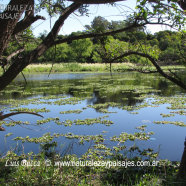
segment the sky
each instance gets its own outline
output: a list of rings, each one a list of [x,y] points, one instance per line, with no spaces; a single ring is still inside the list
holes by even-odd
[[[90,5],[89,8],[89,16],[78,16],[74,14],[70,15],[65,22],[59,34],[63,35],[67,35],[73,32],[85,30],[85,25],[90,25],[94,18],[94,17],[98,16],[102,16],[103,17],[109,21],[114,20],[114,21],[125,20],[126,16],[126,14],[132,13],[133,10],[135,10],[136,2],[136,0],[125,0],[127,1],[117,2],[116,5],[118,6],[112,6],[107,4],[103,5]],[[46,30],[48,33],[55,22],[57,18],[54,18],[50,19],[49,15],[44,11],[38,13],[38,15],[43,15],[46,19],[45,21],[41,20],[39,20],[33,24],[32,25],[32,30],[35,36],[38,36]],[[156,25],[147,26],[147,31],[151,33],[154,33],[160,31],[160,30],[169,29],[168,27]],[[7,4],[10,2],[7,0],[0,0],[0,4]]]
[[[94,17],[98,16],[102,16],[103,17],[109,21],[114,20],[114,21],[125,20],[126,16],[126,14],[132,13],[133,10],[135,10],[136,2],[136,0],[126,0],[128,1],[120,2],[116,3],[117,6],[112,6],[107,4],[103,5],[90,5],[89,8],[89,16],[78,16],[74,14],[69,16],[69,17],[65,22],[59,34],[63,35],[67,35],[73,32],[85,30],[85,25],[90,25],[94,18]],[[45,29],[49,33],[50,29],[55,22],[57,18],[52,18],[50,21],[50,17],[44,12],[42,12],[38,13],[45,16],[47,20],[46,21],[40,20],[42,21],[38,21],[32,25],[32,29],[35,36],[39,36],[39,34],[44,32]],[[147,31],[153,34],[153,33],[157,32],[161,30],[169,29],[168,27],[157,25],[149,25],[151,26],[147,26]],[[50,26],[50,22],[51,20],[51,24]]]
[[[94,17],[99,16],[101,16],[105,18],[109,21],[114,20],[124,20],[125,18],[125,13],[122,12],[127,11],[133,12],[130,9],[125,7],[126,6],[132,7],[134,10],[135,6],[136,0],[130,0],[130,4],[125,2],[117,3],[117,6],[113,7],[113,6],[107,4],[103,5],[90,5],[88,9],[89,9],[89,16],[82,16],[70,15],[68,19],[65,22],[60,32],[60,34],[64,35],[69,34],[72,32],[85,30],[85,25],[90,25],[94,18]],[[36,36],[44,30],[50,31],[50,17],[44,12],[39,13],[42,15],[44,14],[47,19],[46,21],[37,21],[37,23],[33,24],[33,31]],[[52,18],[51,20],[52,24],[52,26],[55,22],[56,18]]]
[[[98,16],[102,16],[103,17],[109,21],[114,20],[114,21],[125,20],[126,16],[127,15],[135,10],[136,2],[136,0],[129,0],[125,1],[116,3],[117,6],[112,6],[107,4],[103,5],[90,5],[89,8],[89,16],[81,16],[79,17],[73,14],[67,19],[59,34],[63,35],[67,35],[73,32],[85,30],[85,25],[90,25],[94,18],[94,17]],[[38,22],[33,25],[33,34],[37,36],[45,30],[48,31],[50,30],[50,20],[49,16],[44,13],[46,16],[47,20],[45,21],[36,21]],[[163,30],[167,30],[171,29],[166,26],[154,25],[151,25],[147,26],[147,31],[153,34],[154,33]],[[52,18],[51,21],[51,27],[55,22],[56,18]]]

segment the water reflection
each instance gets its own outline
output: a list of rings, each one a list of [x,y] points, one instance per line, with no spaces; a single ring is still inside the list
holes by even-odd
[[[8,98],[10,99],[27,98],[34,95],[38,95],[45,96],[50,95],[67,94],[71,96],[83,96],[90,95],[97,98],[93,98],[94,102],[92,103],[117,102],[122,102],[128,105],[133,105],[142,102],[133,98],[138,97],[144,93],[149,93],[160,94],[163,96],[171,96],[175,95],[178,91],[182,91],[179,87],[175,86],[163,78],[157,75],[148,75],[130,72],[130,73],[117,74],[113,74],[112,78],[109,74],[82,73],[84,74],[51,74],[49,78],[47,74],[35,74],[26,76],[28,83],[25,88],[24,81],[19,77],[4,91],[1,92],[0,97],[1,99]],[[143,87],[147,88],[150,92],[143,92]],[[141,92],[136,92],[134,86],[136,86],[136,89],[142,89]],[[155,91],[150,91],[150,89],[161,90],[161,92]],[[124,102],[122,98],[127,98],[128,100]],[[106,90],[109,89],[109,91]]]

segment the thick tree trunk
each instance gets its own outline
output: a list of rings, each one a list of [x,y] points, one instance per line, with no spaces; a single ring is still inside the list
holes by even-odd
[[[17,23],[25,10],[26,6],[29,2],[31,0],[11,0],[9,4],[8,5],[9,8],[2,13],[1,14],[2,18],[0,20],[0,52],[0,56],[2,56],[2,54],[5,48],[6,48],[9,41],[15,28]],[[7,15],[9,19],[3,19],[3,15],[4,16]],[[17,7],[13,10],[12,9],[13,7]]]
[[[64,22],[68,17],[68,16],[81,6],[81,4],[73,3],[73,4],[66,8],[58,19],[55,23],[51,31],[45,39],[37,48],[30,52],[26,54],[24,54],[24,56],[20,58],[18,57],[15,59],[13,63],[8,69],[0,78],[0,91],[4,89],[7,85],[11,83],[19,73],[23,71],[24,68],[43,54],[46,50],[52,46],[60,30],[64,23]]]
[[[0,91],[4,89],[8,84],[10,84],[19,73],[32,61],[36,59],[37,59],[37,51],[35,51],[31,53],[26,55],[26,56],[22,58],[18,58],[18,56],[13,63],[8,69],[0,78]]]
[[[185,137],[184,148],[184,149],[182,157],[180,164],[179,173],[178,174],[178,178],[185,178],[186,180],[186,139]]]

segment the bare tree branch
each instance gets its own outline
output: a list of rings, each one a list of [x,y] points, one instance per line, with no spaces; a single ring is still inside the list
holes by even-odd
[[[0,115],[0,120],[2,120],[11,116],[17,115],[20,114],[30,114],[35,115],[40,117],[44,117],[43,116],[37,113],[31,112],[11,112],[13,113],[3,114],[5,115]]]
[[[2,113],[0,113],[0,121],[9,117],[12,116],[20,114],[29,114],[38,116],[43,118],[43,116],[37,113],[31,112],[13,112],[11,113],[10,113],[2,115]],[[5,128],[1,126],[0,127],[0,131],[5,131]]]
[[[184,0],[178,0],[178,3],[180,7],[184,10],[186,10],[186,1]]]
[[[125,0],[69,0],[67,1],[72,1],[77,3],[86,4],[100,4],[113,3],[121,1],[127,1]],[[186,1],[184,0],[176,0],[178,1],[174,3],[176,3],[184,10],[186,10]],[[160,1],[165,1],[163,0],[146,0],[150,3],[156,3],[160,4]]]
[[[19,49],[11,54],[7,57],[1,57],[0,61],[0,65],[3,69],[4,73],[5,71],[5,67],[8,63],[8,61],[9,61],[15,56],[20,53],[24,51],[24,48],[20,48],[22,49]]]

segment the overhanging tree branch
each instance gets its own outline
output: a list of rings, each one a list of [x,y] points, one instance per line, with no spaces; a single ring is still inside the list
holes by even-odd
[[[44,117],[43,116],[37,113],[31,112],[11,112],[13,113],[3,114],[5,115],[0,115],[0,121],[4,119],[15,115],[22,114],[30,114],[35,115],[40,117]]]
[[[67,42],[71,42],[75,40],[82,39],[90,38],[99,37],[105,36],[112,35],[123,32],[131,30],[134,28],[138,28],[143,27],[147,25],[157,25],[155,24],[163,25],[171,27],[172,26],[166,23],[155,22],[151,22],[147,21],[143,23],[137,23],[137,21],[134,22],[134,23],[124,28],[123,28],[116,30],[106,32],[102,33],[90,33],[81,35],[73,36],[68,36],[67,38],[59,39],[53,42],[52,46],[55,45],[56,45]]]
[[[43,118],[43,116],[37,113],[31,112],[14,112],[6,114],[3,115],[1,111],[0,116],[0,121],[12,116],[20,114],[29,114],[38,116]],[[0,131],[5,131],[5,128],[1,126],[0,127]]]
[[[77,2],[75,3],[90,4],[100,4],[113,3],[123,1],[127,1],[125,0],[69,0],[67,1]],[[184,10],[186,10],[186,1],[184,0],[176,0],[178,1],[174,3],[176,3]],[[146,0],[150,3],[155,3],[160,4],[160,1],[165,1],[163,0]]]
[[[34,61],[40,56],[49,48],[57,44],[68,42],[70,42],[74,40],[88,38],[95,37],[99,37],[113,34],[120,33],[120,32],[130,30],[130,29],[144,26],[148,24],[161,24],[171,26],[163,22],[150,23],[147,19],[143,20],[134,20],[134,23],[128,26],[128,27],[113,31],[109,31],[105,33],[101,33],[99,34],[93,33],[81,35],[79,36],[69,37],[59,40],[55,40],[59,31],[63,25],[68,16],[71,14],[83,4],[77,3],[73,3],[63,11],[58,19],[55,23],[51,31],[39,46],[33,50],[27,53],[24,53],[23,57],[21,59],[16,57],[13,63],[8,69],[0,78],[1,85],[0,86],[0,90],[4,89],[24,68],[32,62]],[[33,15],[33,11],[27,14],[29,15]],[[34,1],[32,0],[31,2],[31,0],[26,3],[30,3]],[[13,0],[11,1],[15,1],[17,0]],[[138,22],[140,21],[141,23]]]
[[[35,22],[40,19],[42,20],[46,20],[46,18],[42,16],[36,15],[38,16],[31,16],[27,17],[27,19],[21,21],[17,23],[17,24],[12,35],[14,35],[20,32],[25,30],[25,29],[29,27]]]
[[[113,3],[121,1],[126,1],[124,0],[69,0],[67,1],[72,1],[77,3],[86,4],[100,4]]]
[[[130,55],[138,55],[142,57],[144,57],[150,60],[150,61],[156,69],[158,73],[159,73],[164,77],[174,83],[179,86],[185,90],[186,90],[186,84],[179,79],[175,77],[171,76],[163,71],[161,67],[158,64],[155,58],[154,58],[148,54],[135,51],[129,51],[125,53],[124,54],[119,56],[120,57],[118,57],[113,60],[117,60]]]
[[[81,6],[81,4],[73,3],[63,11],[61,15],[55,23],[51,31],[39,46],[33,50],[27,53],[21,58],[19,58],[17,57],[12,64],[8,69],[0,78],[0,90],[2,90],[11,82],[12,82],[15,77],[28,65],[32,62],[34,61],[40,56],[49,48],[51,47],[60,30],[60,29],[64,23],[64,22],[68,17],[68,16]]]
[[[27,8],[28,6],[28,10],[25,10],[25,15],[24,19],[17,23],[12,35],[14,35],[24,30],[30,26],[36,21],[40,19],[45,20],[45,17],[37,15],[38,16],[34,16],[34,0],[30,0],[30,3],[29,1]]]
[[[105,36],[112,35],[122,32],[130,30],[133,28],[136,28],[141,27],[146,25],[148,23],[140,24],[135,23],[127,27],[120,29],[112,31],[110,31],[102,33],[91,33],[75,36],[70,36],[66,38],[62,39],[61,39],[54,41],[53,45],[55,45],[67,42],[71,42],[75,40],[88,38],[99,37]]]

